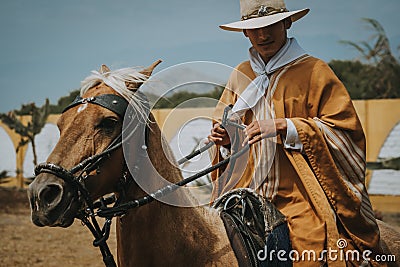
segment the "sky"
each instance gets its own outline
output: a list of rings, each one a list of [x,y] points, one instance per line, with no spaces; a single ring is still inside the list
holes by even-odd
[[[146,66],[158,59],[164,60],[157,71],[182,63],[194,61],[211,61],[234,66],[247,59],[249,43],[242,33],[223,31],[217,27],[221,24],[236,21],[240,18],[239,0],[155,0],[151,1],[125,0],[70,0],[66,1],[54,0],[1,0],[0,8],[0,113],[19,108],[23,104],[34,102],[40,107],[48,97],[54,105],[60,97],[79,87],[80,81],[90,74],[90,70],[97,70],[101,64],[106,64],[113,69],[134,66]],[[340,40],[366,41],[372,33],[360,19],[367,17],[378,20],[384,28],[390,40],[394,54],[398,56],[397,48],[400,44],[399,0],[285,0],[289,11],[307,7],[311,9],[310,13],[292,26],[288,36],[295,36],[302,47],[311,54],[328,62],[333,59],[348,60],[358,58],[359,54],[350,47],[339,43]]]

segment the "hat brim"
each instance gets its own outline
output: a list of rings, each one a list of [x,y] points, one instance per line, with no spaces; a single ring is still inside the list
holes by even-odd
[[[240,32],[245,29],[253,29],[262,28],[271,25],[287,18],[291,17],[292,22],[294,22],[305,16],[309,12],[309,8],[298,10],[278,13],[271,15],[254,18],[249,19],[231,23],[218,26],[223,30],[234,31]]]

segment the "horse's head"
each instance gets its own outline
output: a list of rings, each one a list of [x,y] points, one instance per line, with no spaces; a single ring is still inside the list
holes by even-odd
[[[60,138],[56,146],[48,158],[46,163],[36,167],[37,176],[30,186],[28,192],[31,205],[33,223],[39,226],[58,226],[67,227],[71,225],[78,213],[84,206],[88,198],[94,200],[108,193],[114,192],[124,170],[124,159],[121,146],[115,145],[121,142],[121,135],[124,113],[128,104],[136,101],[137,106],[141,105],[140,100],[135,92],[140,85],[150,76],[152,71],[161,61],[157,61],[148,68],[138,72],[132,68],[110,71],[104,64],[99,72],[94,72],[82,82],[80,98],[76,99],[63,113],[57,122],[60,133]]]

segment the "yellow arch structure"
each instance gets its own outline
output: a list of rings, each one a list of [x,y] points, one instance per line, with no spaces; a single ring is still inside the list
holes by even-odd
[[[163,133],[169,142],[176,134],[179,129],[186,123],[195,119],[201,118],[212,119],[212,114],[215,108],[187,108],[183,109],[165,109],[153,110],[152,112]],[[211,121],[210,126],[211,128]]]
[[[12,186],[16,186],[20,188],[22,188],[24,185],[23,169],[23,165],[25,158],[26,152],[28,148],[28,145],[24,145],[26,146],[21,147],[15,155],[16,159],[16,178],[18,179],[12,179],[14,182],[11,183]],[[15,152],[21,139],[20,135],[18,134],[13,130],[12,130],[6,125],[0,121],[0,127],[2,127],[8,135],[12,142],[15,150]],[[53,115],[53,114],[48,117],[47,123],[51,123],[56,124],[59,115]],[[31,120],[30,116],[19,116],[20,121],[25,125]]]
[[[390,132],[396,124],[400,122],[400,99],[389,99],[385,100],[357,100],[353,101],[355,107],[358,113],[364,129],[367,139],[367,161],[375,161],[383,144]],[[154,115],[168,141],[172,139],[180,128],[183,125],[189,121],[198,118],[212,118],[213,108],[186,108],[184,109],[169,109],[153,110]],[[19,135],[0,122],[0,127],[3,127],[12,141],[15,148],[17,147],[20,140]],[[16,170],[22,170],[25,154],[28,146],[26,145],[16,155],[17,163]],[[56,124],[59,115],[50,115],[48,119],[48,123]],[[22,173],[18,172],[17,178],[18,181],[17,186],[23,187],[23,180]],[[26,124],[30,119],[30,116],[24,116],[20,119]]]
[[[400,99],[386,99],[384,100],[357,100],[353,102],[361,120],[367,139],[367,161],[376,161],[382,146],[391,131],[400,121]]]

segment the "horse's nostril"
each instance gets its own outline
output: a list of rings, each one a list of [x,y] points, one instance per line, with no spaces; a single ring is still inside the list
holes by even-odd
[[[52,184],[48,185],[47,185],[40,191],[39,195],[39,198],[42,203],[47,206],[56,205],[59,201],[62,193],[62,189],[60,185]]]

